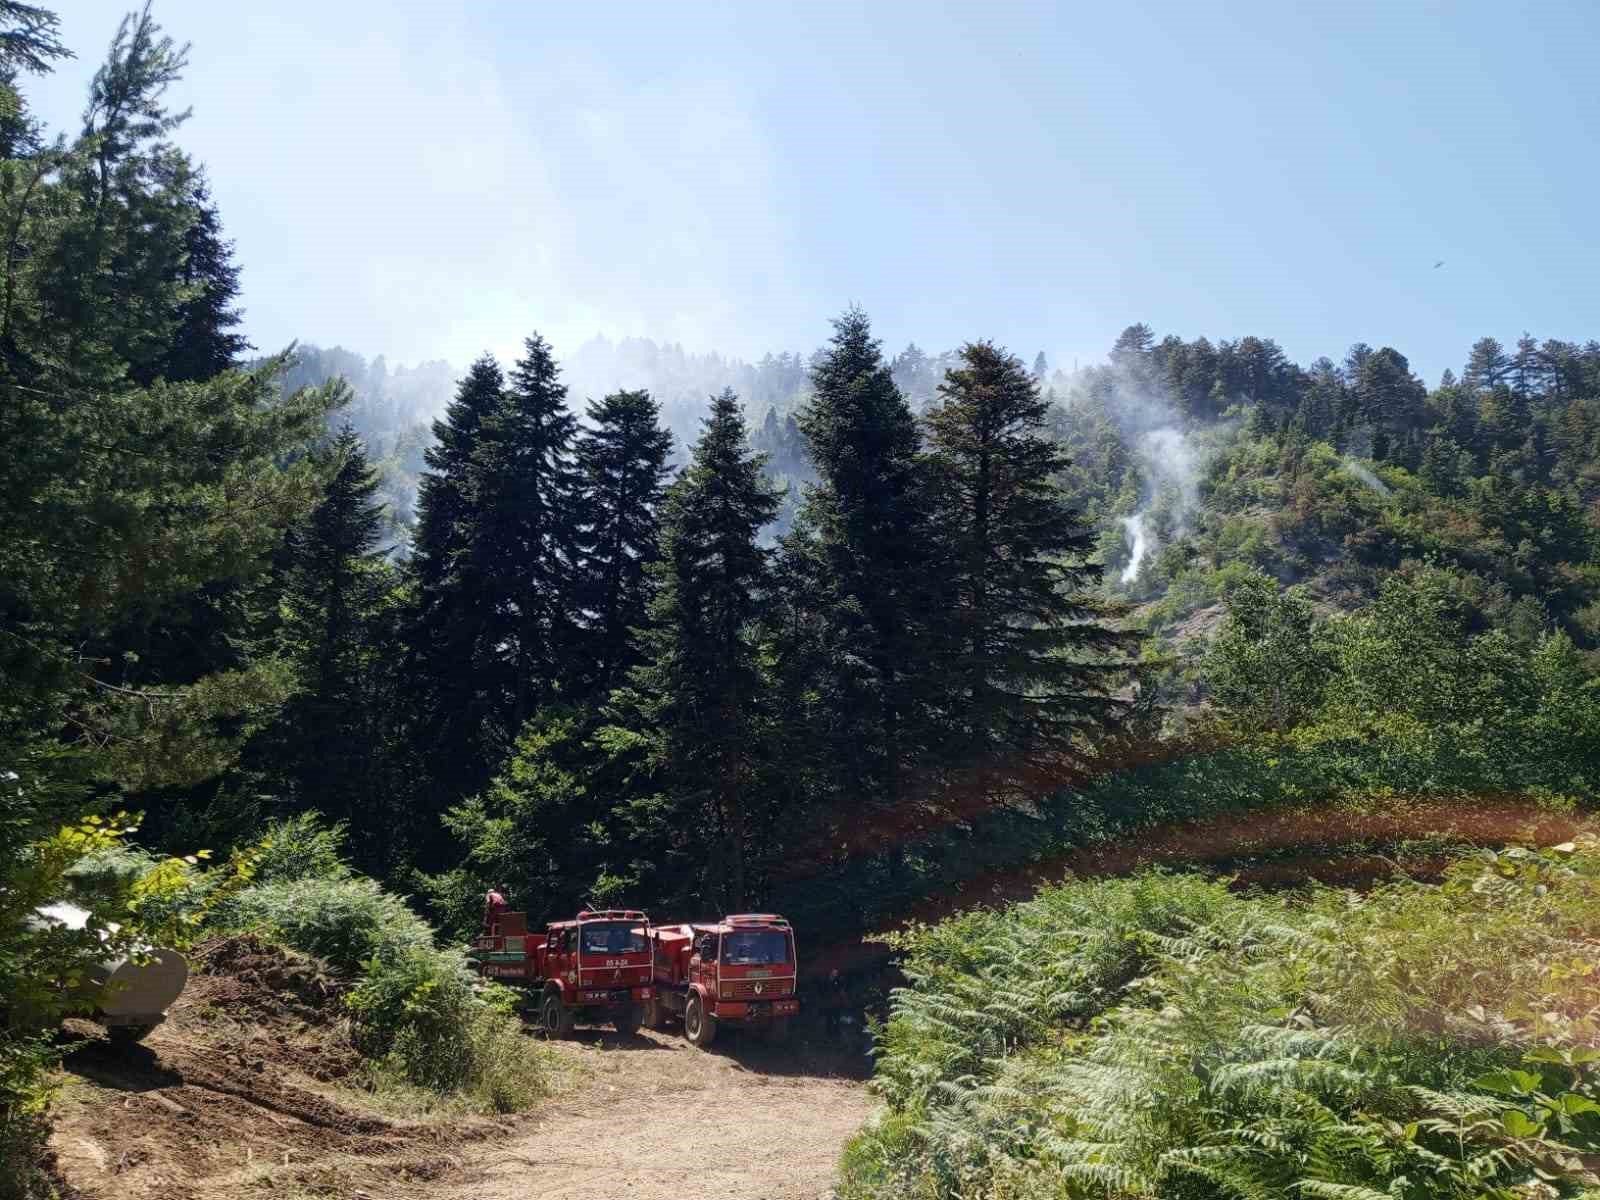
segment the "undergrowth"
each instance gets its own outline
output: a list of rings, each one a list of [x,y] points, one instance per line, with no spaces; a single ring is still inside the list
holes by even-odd
[[[551,1053],[527,1035],[515,1011],[516,997],[507,987],[477,981],[460,950],[438,948],[433,930],[402,901],[372,880],[354,875],[338,856],[343,831],[300,817],[275,827],[263,842],[261,859],[270,878],[238,893],[220,910],[219,921],[234,928],[254,930],[299,952],[315,956],[356,981],[345,997],[353,1046],[367,1059],[368,1085],[391,1105],[410,1109],[507,1113],[525,1109],[549,1091]]]
[[[1291,896],[1237,896],[1221,881],[1158,872],[1107,882],[1068,882],[1004,913],[976,912],[902,937],[909,986],[897,992],[874,1083],[888,1109],[846,1149],[841,1196],[1033,1200],[1044,1197],[1333,1197],[1342,1200],[1429,1200],[1582,1195],[1599,1186],[1588,1165],[1600,1147],[1600,1088],[1592,1045],[1600,1035],[1600,852],[1588,846],[1474,855],[1457,863],[1438,886],[1398,880],[1362,895],[1320,887]]]

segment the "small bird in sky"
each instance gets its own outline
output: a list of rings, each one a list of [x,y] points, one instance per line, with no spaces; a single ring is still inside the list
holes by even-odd
[[[1437,260],[1434,264],[1434,269],[1438,269],[1444,265],[1444,260]]]

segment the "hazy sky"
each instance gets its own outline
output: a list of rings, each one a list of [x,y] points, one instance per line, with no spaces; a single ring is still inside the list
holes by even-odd
[[[1059,362],[1100,359],[1121,327],[1138,320],[1186,336],[1272,335],[1300,362],[1362,340],[1398,347],[1431,384],[1479,335],[1600,336],[1599,4],[974,3],[463,3],[156,0],[157,19],[193,47],[191,72],[174,99],[195,109],[180,140],[208,166],[227,231],[237,241],[251,338],[265,350],[296,337],[404,361],[510,351],[534,327],[565,349],[596,332],[644,335],[743,355],[816,346],[845,304],[862,303],[892,350],[913,338],[930,351],[982,335]],[[51,125],[76,128],[85,83],[126,3],[58,0],[66,40],[80,55],[30,92]]]

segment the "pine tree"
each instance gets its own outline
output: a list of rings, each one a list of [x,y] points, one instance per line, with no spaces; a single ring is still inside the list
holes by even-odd
[[[1089,562],[1095,537],[1071,509],[1054,479],[1068,466],[1065,454],[1044,432],[1047,405],[1023,363],[986,341],[967,344],[940,389],[941,402],[927,417],[940,534],[950,591],[948,667],[957,758],[976,775],[980,798],[1053,785],[1061,766],[1081,761],[1086,737],[1111,728],[1121,707],[1111,692],[1127,675],[1128,638],[1101,619],[1100,607],[1085,594],[1102,572]]]
[[[640,659],[636,631],[645,625],[652,588],[648,568],[658,553],[659,510],[663,497],[673,437],[659,424],[660,406],[644,391],[619,391],[588,407],[589,426],[578,439],[577,458],[582,478],[579,535],[579,601],[588,621],[586,667],[595,693],[606,695]],[[767,420],[772,433],[778,429],[771,409]]]
[[[1469,390],[1478,391],[1490,390],[1505,382],[1511,372],[1511,363],[1502,346],[1496,339],[1484,337],[1473,344],[1463,376],[1463,383]]]
[[[237,365],[242,355],[252,347],[244,336],[234,331],[243,319],[235,306],[239,291],[239,269],[233,260],[233,245],[222,238],[220,218],[203,175],[194,177],[189,200],[195,215],[185,235],[185,252],[176,279],[181,295],[175,314],[176,333],[166,354],[145,370],[149,376],[181,381],[201,381]]]
[[[504,404],[487,426],[476,478],[481,521],[492,534],[482,546],[496,556],[483,562],[511,616],[507,638],[513,652],[505,664],[511,673],[507,730],[511,738],[535,710],[562,692],[574,692],[580,652],[577,589],[579,476],[573,458],[577,419],[566,407],[567,392],[549,344],[536,333],[524,341],[525,353],[510,373]]]
[[[646,733],[663,789],[663,804],[638,809],[651,817],[650,829],[637,831],[664,857],[665,845],[687,827],[710,853],[703,895],[738,909],[748,897],[749,843],[754,833],[752,785],[758,767],[763,687],[755,629],[769,601],[770,551],[761,545],[761,532],[777,513],[778,497],[763,476],[764,458],[749,451],[744,420],[736,396],[727,390],[715,399],[687,468],[668,491],[663,517],[657,594],[651,602],[646,662],[635,669],[616,706]]]
[[[424,743],[432,749],[438,811],[485,786],[510,751],[521,727],[541,707],[573,688],[578,664],[576,478],[572,455],[576,419],[565,408],[566,391],[547,343],[535,334],[507,381],[488,356],[474,364],[436,433],[440,444],[429,452],[416,545],[417,613],[412,634],[413,660],[426,692],[420,717]]]
[[[786,542],[787,571],[804,589],[788,599],[799,611],[789,628],[802,632],[824,674],[816,686],[827,696],[834,722],[816,734],[832,746],[834,802],[858,806],[864,799],[900,816],[909,763],[922,762],[935,735],[928,708],[934,672],[927,635],[936,625],[939,605],[926,480],[919,461],[920,435],[913,415],[885,365],[865,313],[853,308],[836,321],[830,345],[812,363],[813,394],[798,421],[820,481],[806,493],[798,526],[804,532]]]
[[[433,778],[442,792],[435,806],[440,812],[450,802],[482,786],[491,773],[489,736],[497,701],[488,676],[499,636],[498,600],[482,567],[489,555],[478,551],[480,498],[475,489],[474,466],[486,426],[504,402],[504,377],[493,357],[484,354],[470,366],[443,418],[433,423],[435,443],[425,453],[427,471],[420,480],[417,523],[409,568],[415,585],[415,612],[409,633],[409,671],[414,680],[416,700],[416,740],[429,748]]]
[[[361,868],[380,874],[395,866],[401,831],[406,823],[405,791],[394,769],[389,732],[393,706],[390,644],[393,633],[395,575],[379,542],[386,518],[376,495],[380,484],[357,434],[346,424],[332,444],[332,474],[308,520],[290,535],[280,609],[283,614],[278,643],[297,673],[298,689],[273,731],[254,748],[258,774],[266,781],[282,783],[282,801],[293,811],[319,810],[332,819],[350,821],[353,852]]]

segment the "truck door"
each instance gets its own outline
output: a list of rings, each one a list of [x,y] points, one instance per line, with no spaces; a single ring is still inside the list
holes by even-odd
[[[696,955],[693,966],[695,980],[701,984],[707,996],[714,1004],[719,995],[718,963],[720,935],[707,932],[699,935],[696,941]]]

